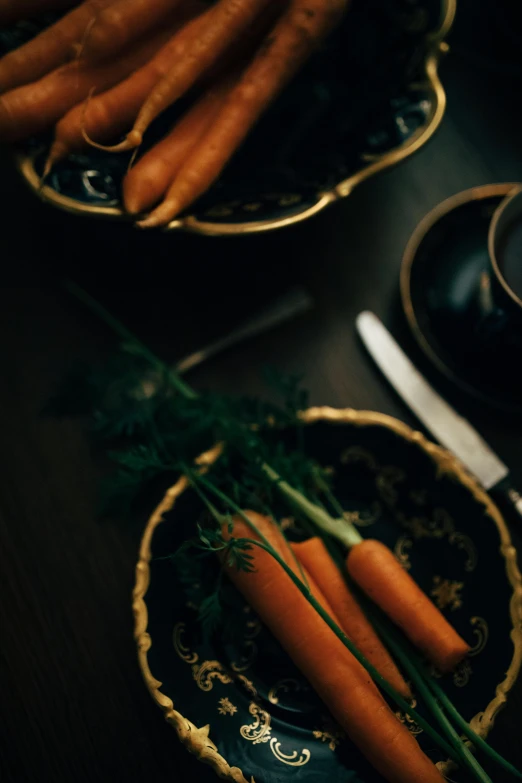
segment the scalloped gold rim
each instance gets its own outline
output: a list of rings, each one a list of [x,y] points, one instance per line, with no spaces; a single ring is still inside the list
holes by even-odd
[[[397,164],[417,151],[430,139],[439,127],[446,108],[446,95],[438,74],[438,65],[442,54],[449,50],[444,40],[454,21],[456,10],[456,0],[441,0],[441,20],[438,28],[427,36],[428,43],[424,69],[426,83],[433,100],[433,112],[428,122],[399,147],[374,159],[360,171],[321,194],[313,205],[301,211],[280,218],[242,223],[217,223],[202,221],[190,216],[172,221],[164,230],[168,232],[180,230],[207,236],[230,236],[262,233],[294,225],[308,219],[322,211],[330,204],[349,195],[357,185],[374,175]],[[131,217],[118,207],[82,204],[74,199],[58,193],[48,186],[43,185],[34,167],[34,156],[17,154],[15,160],[17,168],[30,187],[43,201],[72,214],[131,222]]]
[[[315,407],[304,412],[301,417],[305,423],[328,421],[363,426],[379,426],[387,428],[406,440],[415,444],[431,457],[441,473],[451,473],[467,488],[478,503],[482,505],[498,529],[500,538],[500,551],[505,560],[507,577],[514,591],[510,603],[510,614],[513,627],[510,635],[514,646],[513,658],[503,681],[497,686],[495,695],[483,712],[476,714],[470,723],[479,736],[486,737],[499,711],[507,701],[507,695],[515,682],[522,666],[522,576],[518,567],[516,551],[512,544],[508,528],[499,510],[484,490],[455,457],[443,448],[429,441],[420,433],[397,419],[377,412]],[[248,783],[240,769],[229,765],[209,738],[209,725],[199,729],[174,709],[174,702],[161,691],[162,683],[153,676],[148,663],[148,654],[152,641],[147,629],[148,615],[145,597],[150,581],[151,542],[155,529],[164,519],[165,514],[172,509],[176,500],[187,487],[187,480],[183,477],[168,490],[147,523],[140,546],[133,597],[133,609],[135,621],[134,634],[138,650],[138,659],[145,683],[154,700],[163,711],[166,719],[175,729],[179,738],[189,751],[211,766],[219,777],[238,783]],[[200,457],[200,464],[210,464],[220,455],[219,445]]]

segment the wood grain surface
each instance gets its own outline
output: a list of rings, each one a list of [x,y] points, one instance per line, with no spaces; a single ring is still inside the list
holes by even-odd
[[[133,644],[130,599],[140,529],[100,525],[95,513],[96,468],[80,422],[59,422],[41,415],[42,408],[72,362],[100,355],[114,343],[112,335],[59,287],[57,280],[66,275],[82,282],[167,357],[176,358],[220,335],[293,279],[305,284],[317,300],[315,311],[209,362],[190,376],[196,386],[260,393],[260,368],[267,363],[305,374],[312,403],[373,409],[415,422],[370,364],[354,334],[354,318],[361,309],[370,308],[382,317],[449,400],[468,416],[511,468],[517,485],[522,486],[522,425],[478,406],[443,382],[418,353],[402,320],[398,296],[398,271],[406,240],[425,213],[443,199],[470,186],[522,178],[522,156],[518,108],[522,71],[513,31],[494,24],[505,3],[461,1],[452,50],[441,69],[449,100],[447,115],[435,139],[411,160],[358,188],[351,197],[308,224],[276,234],[243,240],[144,235],[130,228],[69,217],[41,206],[19,181],[4,150],[0,160],[3,198],[0,241],[0,778],[3,783],[87,783],[191,781],[213,779],[178,744],[142,684]],[[522,683],[518,683],[491,736],[498,748],[521,767]],[[522,553],[521,530],[513,530],[515,543]]]

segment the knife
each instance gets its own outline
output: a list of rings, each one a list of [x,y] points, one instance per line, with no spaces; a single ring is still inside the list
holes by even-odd
[[[417,369],[376,315],[366,310],[356,317],[356,328],[366,348],[381,371],[399,395],[417,417],[439,442],[455,455],[478,480],[484,488],[515,509],[518,515],[522,517],[522,496],[512,485],[508,468],[493,451],[466,419],[460,416],[433,388]]]

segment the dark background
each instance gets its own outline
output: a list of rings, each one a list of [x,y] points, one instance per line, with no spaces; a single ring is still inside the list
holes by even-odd
[[[176,236],[151,238],[124,226],[106,225],[70,217],[41,206],[18,179],[5,151],[0,155],[3,201],[1,222],[0,357],[0,779],[6,783],[124,781],[205,780],[208,774],[181,748],[142,684],[133,644],[130,600],[140,530],[99,525],[95,513],[96,473],[86,438],[79,423],[42,418],[40,412],[71,361],[100,355],[114,340],[104,327],[59,288],[55,280],[66,274],[83,282],[167,357],[179,357],[223,332],[292,280],[305,283],[318,302],[314,312],[212,361],[191,375],[196,386],[259,393],[261,367],[267,363],[305,373],[312,403],[375,409],[415,423],[372,366],[354,336],[354,318],[361,309],[371,309],[381,316],[452,403],[466,414],[511,468],[515,482],[522,486],[522,424],[480,407],[454,390],[429,369],[410,340],[400,312],[397,275],[407,239],[424,214],[443,199],[470,186],[522,179],[522,155],[518,117],[521,82],[522,15],[513,1],[479,3],[461,0],[450,53],[440,69],[448,95],[448,112],[433,142],[399,167],[363,184],[346,200],[307,224],[272,235],[231,240]],[[497,748],[521,766],[522,686],[517,684],[490,737]],[[513,529],[516,546],[522,545],[521,531]]]

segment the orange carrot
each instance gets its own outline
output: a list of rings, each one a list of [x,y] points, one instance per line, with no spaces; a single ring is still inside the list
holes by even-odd
[[[292,548],[300,561],[324,595],[332,608],[343,630],[360,651],[389,683],[406,699],[413,698],[410,689],[387,650],[384,646],[350,590],[343,576],[328,551],[323,541],[317,536],[306,541],[292,544]]]
[[[339,624],[339,620],[327,599],[321,589],[310,574],[297,557],[293,549],[293,545],[290,544],[274,520],[251,510],[245,510],[244,513],[260,534],[266,538],[284,561],[294,572],[299,578],[305,581],[314,597],[335,621]]]
[[[442,672],[450,671],[460,662],[469,651],[469,647],[436,607],[399,563],[391,551],[383,544],[376,540],[367,539],[352,547],[346,561],[349,574],[365,592],[403,631],[408,637],[437,667]]]
[[[0,61],[0,93],[36,80],[73,58],[75,54],[75,45],[79,45],[86,32],[100,11],[115,0],[87,0],[43,31],[33,39],[7,54]]]
[[[17,88],[0,97],[0,140],[12,142],[42,131],[50,127],[73,106],[86,98],[92,89],[105,89],[112,86],[144,63],[169,35],[168,30],[163,32],[112,63],[92,68],[79,68],[77,63],[70,63],[52,72],[37,82]]]
[[[403,724],[399,722],[380,694],[370,685],[371,681],[365,670],[317,613],[276,560],[266,551],[254,546],[251,552],[255,571],[248,573],[224,566],[230,578],[274,635],[307,679],[341,726],[366,757],[389,783],[442,783],[444,779]],[[255,535],[243,520],[235,520],[232,537],[256,539]],[[224,536],[230,535],[225,527]]]
[[[113,88],[100,94],[91,100],[88,105],[82,104],[74,107],[58,123],[55,132],[55,138],[46,165],[47,169],[69,154],[86,146],[84,134],[101,141],[108,141],[122,133],[134,119],[145,99],[159,79],[167,72],[171,62],[173,47],[182,52],[190,45],[191,39],[198,33],[200,17],[195,17],[181,30],[181,35],[169,40],[148,63]],[[199,12],[203,6],[199,3],[190,3],[190,17]]]
[[[164,202],[146,219],[137,224],[145,228],[167,224],[206,191],[218,177],[226,164],[243,141],[264,110],[291,78],[313,50],[336,23],[349,0],[292,0],[289,10],[278,23],[235,88],[230,94],[216,120],[186,161],[168,192]],[[140,131],[133,136],[131,131],[128,138],[139,144]]]
[[[143,105],[131,130],[124,141],[108,149],[117,152],[133,149],[142,143],[143,135],[154,119],[192,87],[200,76],[223,55],[232,43],[240,38],[266,7],[270,0],[220,0],[205,16],[205,22],[198,37],[194,39],[190,48],[185,57],[178,57],[176,51],[172,62],[172,66],[166,76],[158,82]]]
[[[0,25],[4,25],[21,20],[33,17],[47,11],[58,11],[78,5],[82,0],[0,0]]]
[[[86,41],[82,54],[82,60],[86,63],[93,64],[101,61],[120,51],[135,40],[157,27],[164,19],[171,15],[173,10],[181,4],[182,0],[122,0],[115,0],[112,4],[99,13]]]
[[[125,207],[129,213],[136,214],[151,208],[162,198],[189,153],[210,125],[222,105],[225,96],[233,82],[229,77],[208,90],[176,124],[165,138],[149,150],[129,172],[123,181],[123,194]]]

